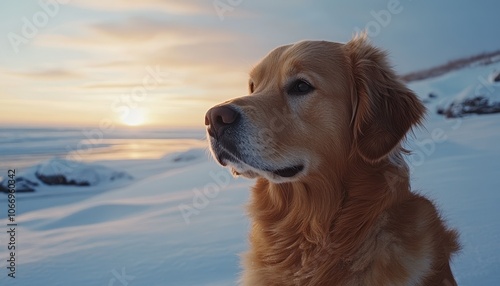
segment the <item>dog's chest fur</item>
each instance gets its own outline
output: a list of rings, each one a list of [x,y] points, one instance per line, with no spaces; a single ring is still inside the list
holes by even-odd
[[[409,198],[410,206],[403,204],[380,214],[370,226],[363,239],[357,239],[356,233],[351,233],[353,239],[347,243],[336,237],[337,233],[352,232],[354,229],[338,229],[334,227],[326,238],[319,243],[310,241],[308,237],[292,230],[276,234],[272,225],[263,225],[258,221],[254,222],[250,237],[251,249],[244,257],[244,271],[241,284],[254,286],[265,285],[295,286],[310,285],[409,285],[435,285],[425,282],[432,273],[432,268],[441,262],[433,260],[441,246],[435,242],[435,235],[440,235],[451,241],[455,239],[453,233],[445,232],[439,234],[442,225],[434,226],[435,220],[434,207],[430,202],[418,196]],[[407,211],[408,215],[401,220],[401,211]],[[413,202],[424,200],[422,206]],[[395,225],[395,221],[399,221],[402,225]],[[395,232],[395,227],[400,229]]]

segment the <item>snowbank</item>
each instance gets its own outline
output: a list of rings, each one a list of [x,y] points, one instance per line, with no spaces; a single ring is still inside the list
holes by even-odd
[[[76,161],[72,161],[59,158],[53,158],[53,159],[43,162],[20,173],[16,176],[16,192],[33,192],[42,185],[51,186],[73,186],[86,187],[104,185],[123,180],[132,180],[132,176],[123,171],[119,171],[97,164],[92,164]],[[6,180],[0,181],[0,191],[6,191]]]
[[[477,78],[477,82],[466,87],[449,100],[437,106],[437,113],[445,116],[448,118],[454,118],[461,117],[472,114],[485,114],[500,113],[500,73],[494,71],[486,77],[478,76]]]
[[[110,182],[121,179],[132,179],[132,177],[126,173],[113,170],[103,166],[94,164],[88,164],[76,161],[72,161],[56,158],[40,164],[37,168],[35,175],[39,180],[48,185],[65,185],[88,186],[93,186]]]
[[[450,118],[454,118],[472,114],[479,114],[477,115],[485,114],[500,113],[500,84],[488,84],[490,85],[484,86],[485,90],[481,92],[477,86],[470,86],[457,95],[451,103],[447,105],[438,107],[436,112]]]
[[[194,150],[172,154],[160,159],[137,162],[133,160],[106,162],[102,164],[126,166],[128,173],[142,175],[118,188],[110,183],[103,192],[81,192],[79,196],[40,196],[35,199],[27,195],[17,203],[23,210],[18,214],[19,251],[18,274],[15,280],[8,280],[4,272],[0,274],[0,285],[80,285],[122,285],[117,277],[125,277],[127,285],[180,285],[235,285],[239,269],[238,253],[245,249],[248,223],[243,211],[251,181],[236,179],[210,159],[203,148]],[[193,211],[187,218],[181,210],[181,206],[189,206]],[[67,191],[77,188],[95,188],[63,185],[57,187]],[[7,257],[6,248],[1,247],[0,257]],[[0,220],[0,225],[5,225],[6,220]],[[48,171],[44,174],[61,174]],[[66,198],[73,200],[60,202]]]

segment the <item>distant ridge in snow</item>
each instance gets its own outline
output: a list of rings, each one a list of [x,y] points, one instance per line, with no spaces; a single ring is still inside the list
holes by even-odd
[[[439,76],[455,70],[458,70],[465,67],[473,65],[489,65],[500,61],[500,49],[492,52],[487,52],[472,56],[464,58],[453,60],[441,65],[427,69],[422,70],[409,73],[401,76],[401,80],[408,82],[422,80]]]

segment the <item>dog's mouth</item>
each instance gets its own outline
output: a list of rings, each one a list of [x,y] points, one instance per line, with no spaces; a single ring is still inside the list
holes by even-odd
[[[283,178],[291,178],[303,171],[305,167],[301,164],[279,169],[265,169],[254,166],[249,165],[240,160],[236,159],[235,156],[228,152],[223,151],[218,154],[217,159],[221,165],[226,166],[231,163],[236,164],[244,164],[252,167],[255,170],[251,172],[254,174],[259,170],[267,172]],[[250,170],[240,171],[236,168],[232,168],[235,175],[239,175],[243,173],[246,173]]]
[[[264,167],[254,163],[253,164],[240,155],[236,146],[230,142],[227,142],[218,140],[216,141],[211,138],[212,148],[213,154],[216,159],[222,166],[231,167],[233,174],[253,178],[259,175],[271,178],[274,176],[288,179],[294,177],[306,168],[303,164],[292,165],[288,167],[276,169],[268,166]],[[268,176],[272,173],[271,177]],[[265,175],[266,172],[269,175]]]
[[[276,175],[281,177],[288,178],[292,177],[296,175],[304,169],[304,166],[302,165],[296,165],[294,166],[285,168],[272,171],[269,171]]]

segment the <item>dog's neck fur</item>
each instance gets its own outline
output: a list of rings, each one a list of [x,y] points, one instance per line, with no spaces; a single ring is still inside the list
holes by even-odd
[[[314,263],[327,263],[335,267],[342,267],[348,264],[381,218],[384,211],[394,203],[404,199],[409,191],[408,169],[399,152],[394,152],[392,156],[374,164],[365,162],[358,156],[354,156],[349,159],[349,168],[336,168],[329,165],[330,171],[321,170],[322,176],[308,176],[306,180],[291,183],[275,184],[263,179],[258,179],[252,193],[252,198],[249,208],[250,215],[253,220],[253,227],[250,239],[252,256],[264,267],[270,268],[277,273],[284,270],[286,275],[293,275],[299,279],[313,279]],[[321,261],[326,250],[329,261]],[[341,175],[335,170],[348,170]],[[294,251],[282,251],[286,249]],[[400,164],[404,164],[403,169]]]

